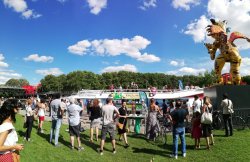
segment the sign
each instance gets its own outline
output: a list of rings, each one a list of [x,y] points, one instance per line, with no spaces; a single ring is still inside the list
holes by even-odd
[[[140,96],[138,92],[114,92],[112,95],[113,99],[117,100],[118,99],[140,99]]]

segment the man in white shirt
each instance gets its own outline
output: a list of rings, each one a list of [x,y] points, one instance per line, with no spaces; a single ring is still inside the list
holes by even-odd
[[[102,112],[103,122],[101,136],[100,151],[100,155],[103,155],[103,149],[106,138],[106,134],[109,133],[112,142],[113,150],[113,154],[117,153],[116,152],[115,145],[115,130],[114,113],[118,114],[117,115],[118,118],[119,116],[119,112],[117,108],[113,105],[112,98],[108,98],[107,100],[107,104],[101,107]]]
[[[195,99],[193,103],[193,115],[196,111],[201,112],[201,101],[197,95],[194,96]]]
[[[225,131],[225,135],[226,137],[234,135],[233,134],[233,130],[232,117],[233,109],[233,105],[232,101],[228,98],[228,94],[226,93],[223,94],[223,99],[221,103],[222,112],[223,116]]]

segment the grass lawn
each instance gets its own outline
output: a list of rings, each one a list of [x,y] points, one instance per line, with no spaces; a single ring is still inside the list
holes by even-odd
[[[27,142],[23,141],[23,136],[25,131],[22,127],[23,121],[23,117],[17,114],[16,130],[19,136],[19,143],[24,143],[25,148],[21,153],[21,162],[92,162],[148,162],[153,158],[154,162],[171,161],[176,161],[167,156],[171,153],[172,143],[172,137],[170,134],[168,137],[167,145],[163,145],[160,141],[152,142],[154,141],[147,141],[143,135],[129,134],[128,140],[130,145],[131,146],[125,150],[123,142],[117,141],[116,149],[117,153],[112,155],[112,147],[109,138],[107,138],[104,151],[104,155],[102,156],[98,154],[97,149],[99,146],[99,142],[89,143],[89,132],[88,130],[81,134],[81,139],[85,149],[80,152],[70,149],[69,134],[64,130],[69,126],[65,125],[62,125],[60,133],[59,143],[61,144],[61,147],[55,147],[48,142],[51,123],[46,121],[44,125],[45,133],[43,134],[37,134],[37,121],[34,125],[31,136],[32,142]],[[240,131],[234,130],[234,136],[230,137],[223,137],[224,131],[214,131],[215,140],[215,144],[210,150],[206,150],[205,139],[201,139],[201,150],[194,150],[193,143],[195,142],[191,139],[189,134],[186,135],[187,151],[187,158],[180,156],[181,152],[179,150],[179,156],[177,161],[211,161],[215,162],[218,161],[228,161],[237,162],[250,161],[250,129]],[[78,146],[76,142],[74,146]]]

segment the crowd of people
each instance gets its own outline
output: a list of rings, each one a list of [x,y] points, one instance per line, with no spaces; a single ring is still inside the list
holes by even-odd
[[[182,157],[186,157],[186,142],[185,138],[186,128],[186,122],[191,122],[192,124],[191,134],[194,141],[194,149],[200,149],[200,138],[204,137],[206,142],[206,148],[209,150],[214,143],[212,123],[209,123],[209,118],[205,115],[213,113],[213,106],[209,97],[205,96],[202,101],[197,95],[195,99],[191,107],[186,101],[178,100],[177,101],[166,103],[164,99],[161,106],[155,99],[151,98],[148,108],[142,99],[142,107],[146,110],[143,114],[147,116],[146,125],[146,135],[147,139],[155,139],[160,130],[158,116],[160,114],[164,118],[171,123],[172,127],[173,143],[173,147],[172,154],[169,156],[178,159],[178,139],[180,136],[181,144]],[[37,115],[39,120],[37,133],[44,133],[43,128],[43,122],[45,118],[45,112],[49,110],[52,121],[51,126],[49,142],[53,144],[56,148],[60,146],[58,139],[60,134],[60,129],[63,118],[66,115],[68,119],[71,149],[75,149],[74,136],[76,139],[78,144],[77,149],[79,151],[85,150],[80,141],[81,129],[81,122],[80,118],[85,107],[81,101],[73,98],[61,99],[59,94],[55,94],[48,105],[44,100],[37,100],[33,98],[27,99],[25,108],[26,112],[25,117],[25,122],[24,126],[26,129],[24,140],[29,142],[31,139],[31,133],[35,115]],[[102,105],[98,99],[94,99],[89,106],[88,110],[90,122],[90,142],[93,142],[94,138],[94,130],[95,132],[95,140],[98,141],[99,135],[99,129],[101,126],[101,136],[100,147],[98,148],[100,155],[103,155],[104,147],[107,133],[109,134],[113,148],[112,153],[116,153],[116,140],[115,136],[117,127],[119,138],[124,140],[124,147],[127,148],[130,146],[128,141],[127,134],[128,113],[126,100],[122,100],[122,106],[118,109],[115,105],[112,98],[107,98],[106,104]],[[10,162],[14,158],[19,160],[19,151],[23,150],[24,146],[21,144],[17,144],[18,137],[13,124],[16,120],[15,116],[21,104],[15,99],[9,99],[2,103],[0,110],[0,162]],[[225,127],[225,136],[232,136],[233,134],[232,122],[233,104],[225,92],[221,105]],[[131,113],[135,113],[133,109],[133,107]]]

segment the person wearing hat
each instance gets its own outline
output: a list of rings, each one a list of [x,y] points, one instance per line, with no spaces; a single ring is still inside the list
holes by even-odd
[[[225,135],[226,137],[231,136],[233,135],[233,131],[232,118],[233,109],[233,105],[232,101],[228,98],[228,94],[226,93],[223,94],[223,99],[221,103],[222,112],[223,116],[225,131]]]

